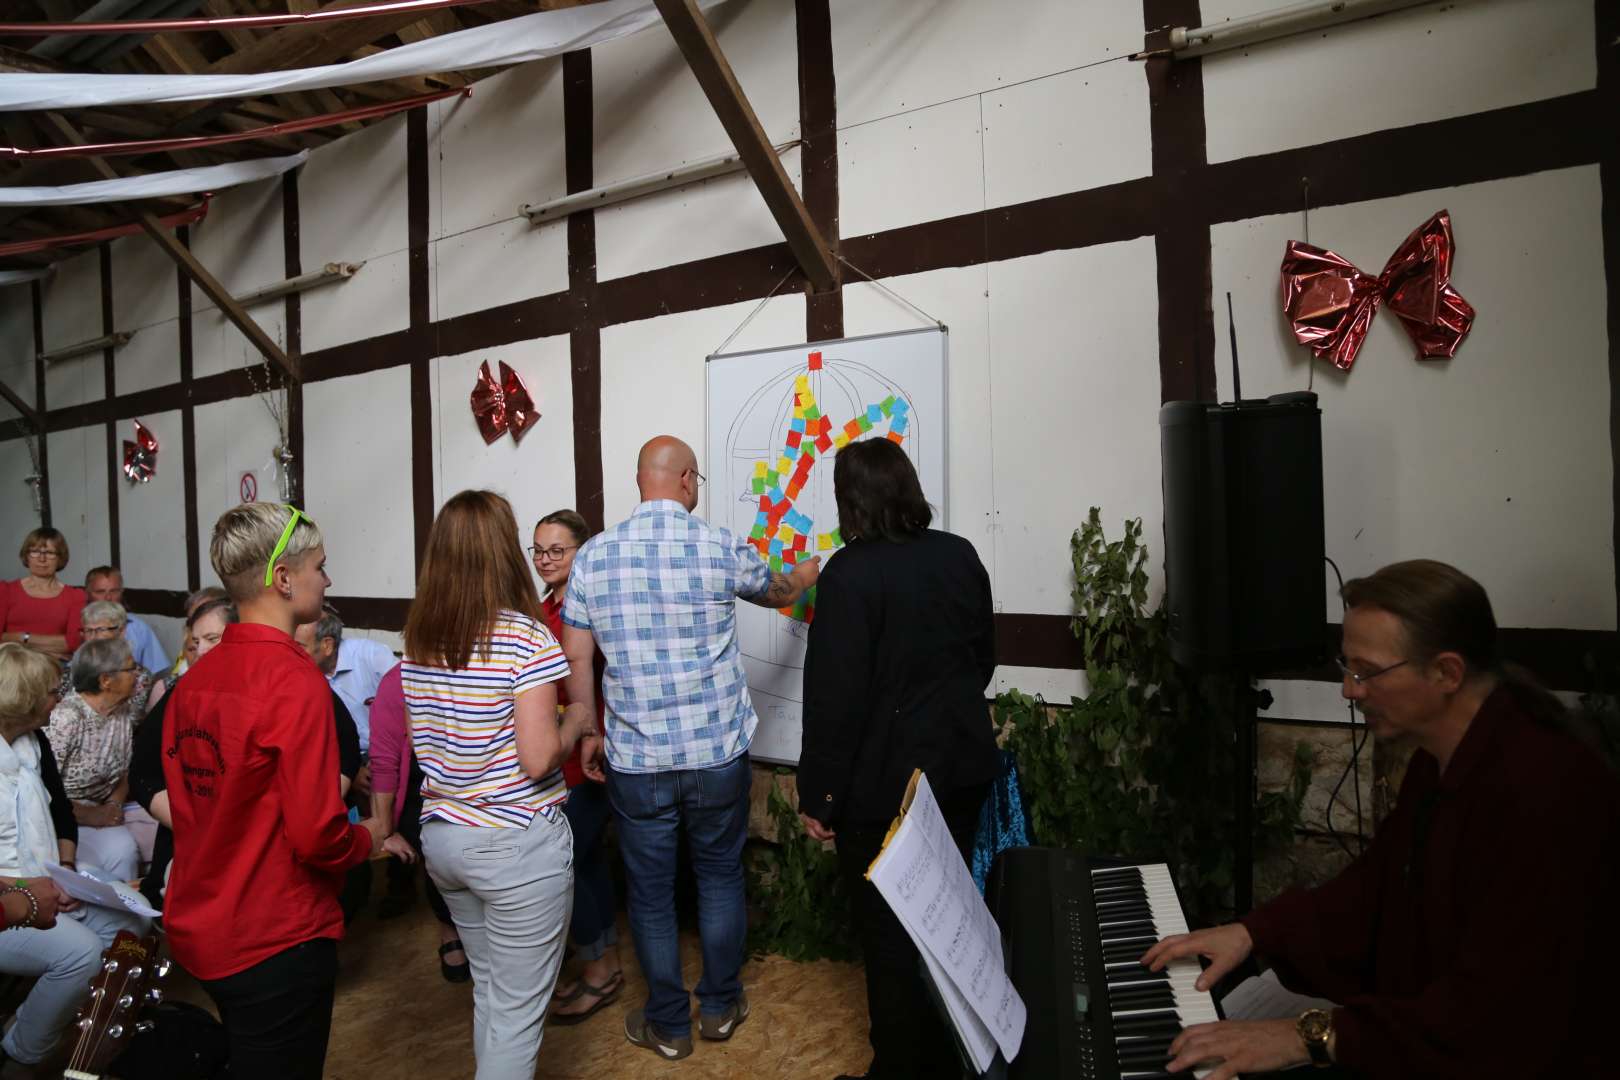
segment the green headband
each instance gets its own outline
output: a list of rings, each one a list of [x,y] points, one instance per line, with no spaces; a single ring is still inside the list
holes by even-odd
[[[273,572],[275,564],[285,551],[295,528],[300,519],[312,525],[314,524],[303,512],[289,504],[285,504],[287,509],[292,510],[292,515],[284,528],[267,564],[264,585],[269,588],[273,583]]]

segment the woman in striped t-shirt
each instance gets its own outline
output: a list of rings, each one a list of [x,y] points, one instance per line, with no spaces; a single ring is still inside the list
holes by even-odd
[[[587,726],[558,723],[556,684],[569,671],[561,649],[545,626],[508,501],[489,491],[464,491],[447,502],[432,526],[407,626],[402,681],[414,753],[423,772],[422,850],[429,873],[442,893],[461,935],[473,976],[475,1003],[474,1048],[478,1080],[529,1080],[534,1074],[546,1010],[561,965],[572,889],[572,834],[560,811],[567,791],[560,767]]]

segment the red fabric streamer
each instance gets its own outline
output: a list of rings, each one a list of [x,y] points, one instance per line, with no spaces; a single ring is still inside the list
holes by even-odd
[[[132,421],[135,431],[135,441],[124,440],[123,445],[123,471],[131,482],[147,483],[155,473],[156,457],[159,448],[158,439],[136,418]]]
[[[28,22],[0,23],[0,36],[46,37],[60,35],[118,35],[276,27],[308,23],[314,24],[403,12],[429,12],[441,9],[486,3],[490,0],[380,0],[376,3],[352,7],[274,14],[89,22]]]
[[[471,96],[471,86],[444,90],[397,100],[286,121],[245,130],[216,134],[36,148],[0,146],[0,159],[44,159],[131,155],[200,148],[301,132],[353,121],[379,118],[456,95]]]
[[[134,222],[128,224],[81,232],[0,244],[0,257],[26,254],[55,248],[118,238],[143,232],[143,225]],[[193,207],[159,218],[159,224],[167,228],[173,228],[194,223],[203,219],[208,212],[208,196],[202,202]]]
[[[518,374],[503,361],[499,363],[500,381],[495,381],[486,360],[481,366],[477,381],[471,395],[471,408],[486,444],[492,443],[509,430],[515,443],[538,421],[539,414],[527,389]]]
[[[1455,248],[1449,212],[1442,209],[1407,237],[1376,278],[1365,273],[1334,252],[1297,241],[1288,242],[1282,266],[1282,302],[1297,341],[1344,371],[1351,370],[1380,303],[1387,303],[1417,347],[1417,359],[1451,359],[1470,330],[1476,312],[1449,283]]]

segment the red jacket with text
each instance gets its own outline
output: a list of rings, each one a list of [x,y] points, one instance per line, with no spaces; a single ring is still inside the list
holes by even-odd
[[[163,720],[163,767],[172,810],[175,850],[164,920],[175,958],[198,979],[213,980],[236,974],[306,940],[343,937],[343,922],[338,897],[345,871],[369,857],[371,837],[364,827],[350,823],[339,790],[339,767],[330,688],[316,666],[293,639],[275,628],[247,623],[228,626],[220,644],[195,664],[177,684]]]

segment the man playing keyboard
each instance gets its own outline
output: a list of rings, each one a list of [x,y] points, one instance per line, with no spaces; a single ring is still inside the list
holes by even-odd
[[[1620,909],[1620,787],[1599,754],[1584,744],[1557,700],[1501,663],[1491,604],[1479,583],[1441,562],[1396,563],[1344,587],[1343,695],[1354,702],[1375,738],[1409,738],[1416,746],[1395,809],[1365,852],[1337,878],[1314,890],[1292,890],[1233,924],[1164,938],[1141,958],[1154,971],[1177,959],[1202,956],[1211,962],[1196,984],[1205,991],[1255,952],[1269,961],[1288,989],[1341,1003],[1289,1019],[1207,1023],[1188,1027],[1170,1044],[1170,1073],[1215,1065],[1209,1080],[1264,1073],[1303,1064],[1334,1065],[1350,1075],[1383,1078],[1613,1076],[1615,1052],[1606,1046],[1620,986],[1620,949],[1608,924]]]

